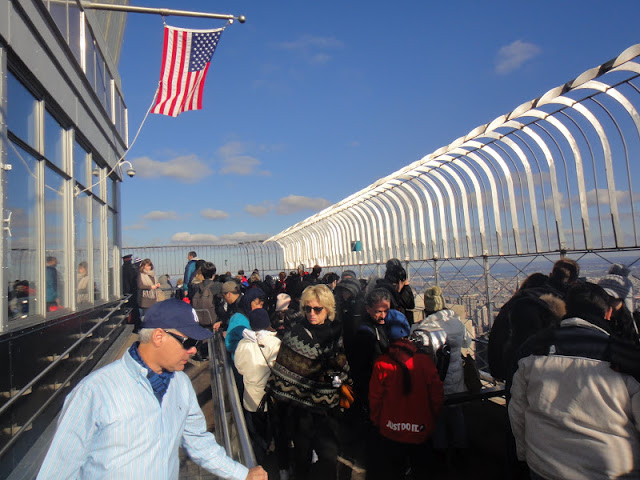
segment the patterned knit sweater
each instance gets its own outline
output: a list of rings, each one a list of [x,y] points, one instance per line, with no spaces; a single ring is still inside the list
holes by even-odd
[[[349,369],[340,334],[334,331],[329,321],[322,325],[311,325],[305,319],[293,326],[284,336],[269,382],[269,389],[278,400],[290,402],[315,409],[335,408],[339,405],[340,389],[332,385],[333,376],[338,376],[343,383],[351,384]]]

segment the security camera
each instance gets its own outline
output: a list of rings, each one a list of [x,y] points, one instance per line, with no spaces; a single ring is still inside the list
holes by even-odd
[[[129,177],[134,177],[136,175],[136,171],[132,168],[128,168],[126,172]]]

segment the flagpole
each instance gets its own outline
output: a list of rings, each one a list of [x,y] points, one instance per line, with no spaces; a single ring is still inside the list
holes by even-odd
[[[156,14],[164,16],[184,16],[191,17],[210,18],[228,20],[238,20],[239,23],[245,23],[246,17],[243,15],[236,16],[232,15],[190,11],[168,9],[164,8],[155,8],[113,4],[107,4],[92,2],[80,2],[81,6],[86,9],[106,10],[126,12],[129,13],[141,13]]]

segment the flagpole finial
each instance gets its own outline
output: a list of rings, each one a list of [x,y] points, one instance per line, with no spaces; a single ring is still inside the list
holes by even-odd
[[[237,19],[239,22],[240,23],[245,23],[246,21],[246,17],[243,15],[241,15],[237,17]]]

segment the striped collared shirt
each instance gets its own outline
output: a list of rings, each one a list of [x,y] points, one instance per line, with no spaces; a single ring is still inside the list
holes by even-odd
[[[55,436],[39,473],[38,480],[85,479],[89,480],[112,479],[136,479],[171,480],[178,479],[179,471],[178,447],[183,447],[192,460],[215,475],[225,479],[244,480],[249,470],[227,456],[223,448],[217,444],[213,435],[206,430],[206,422],[188,376],[183,372],[176,372],[160,405],[147,378],[147,370],[138,364],[127,351],[121,359],[95,372],[82,380],[66,399]]]

